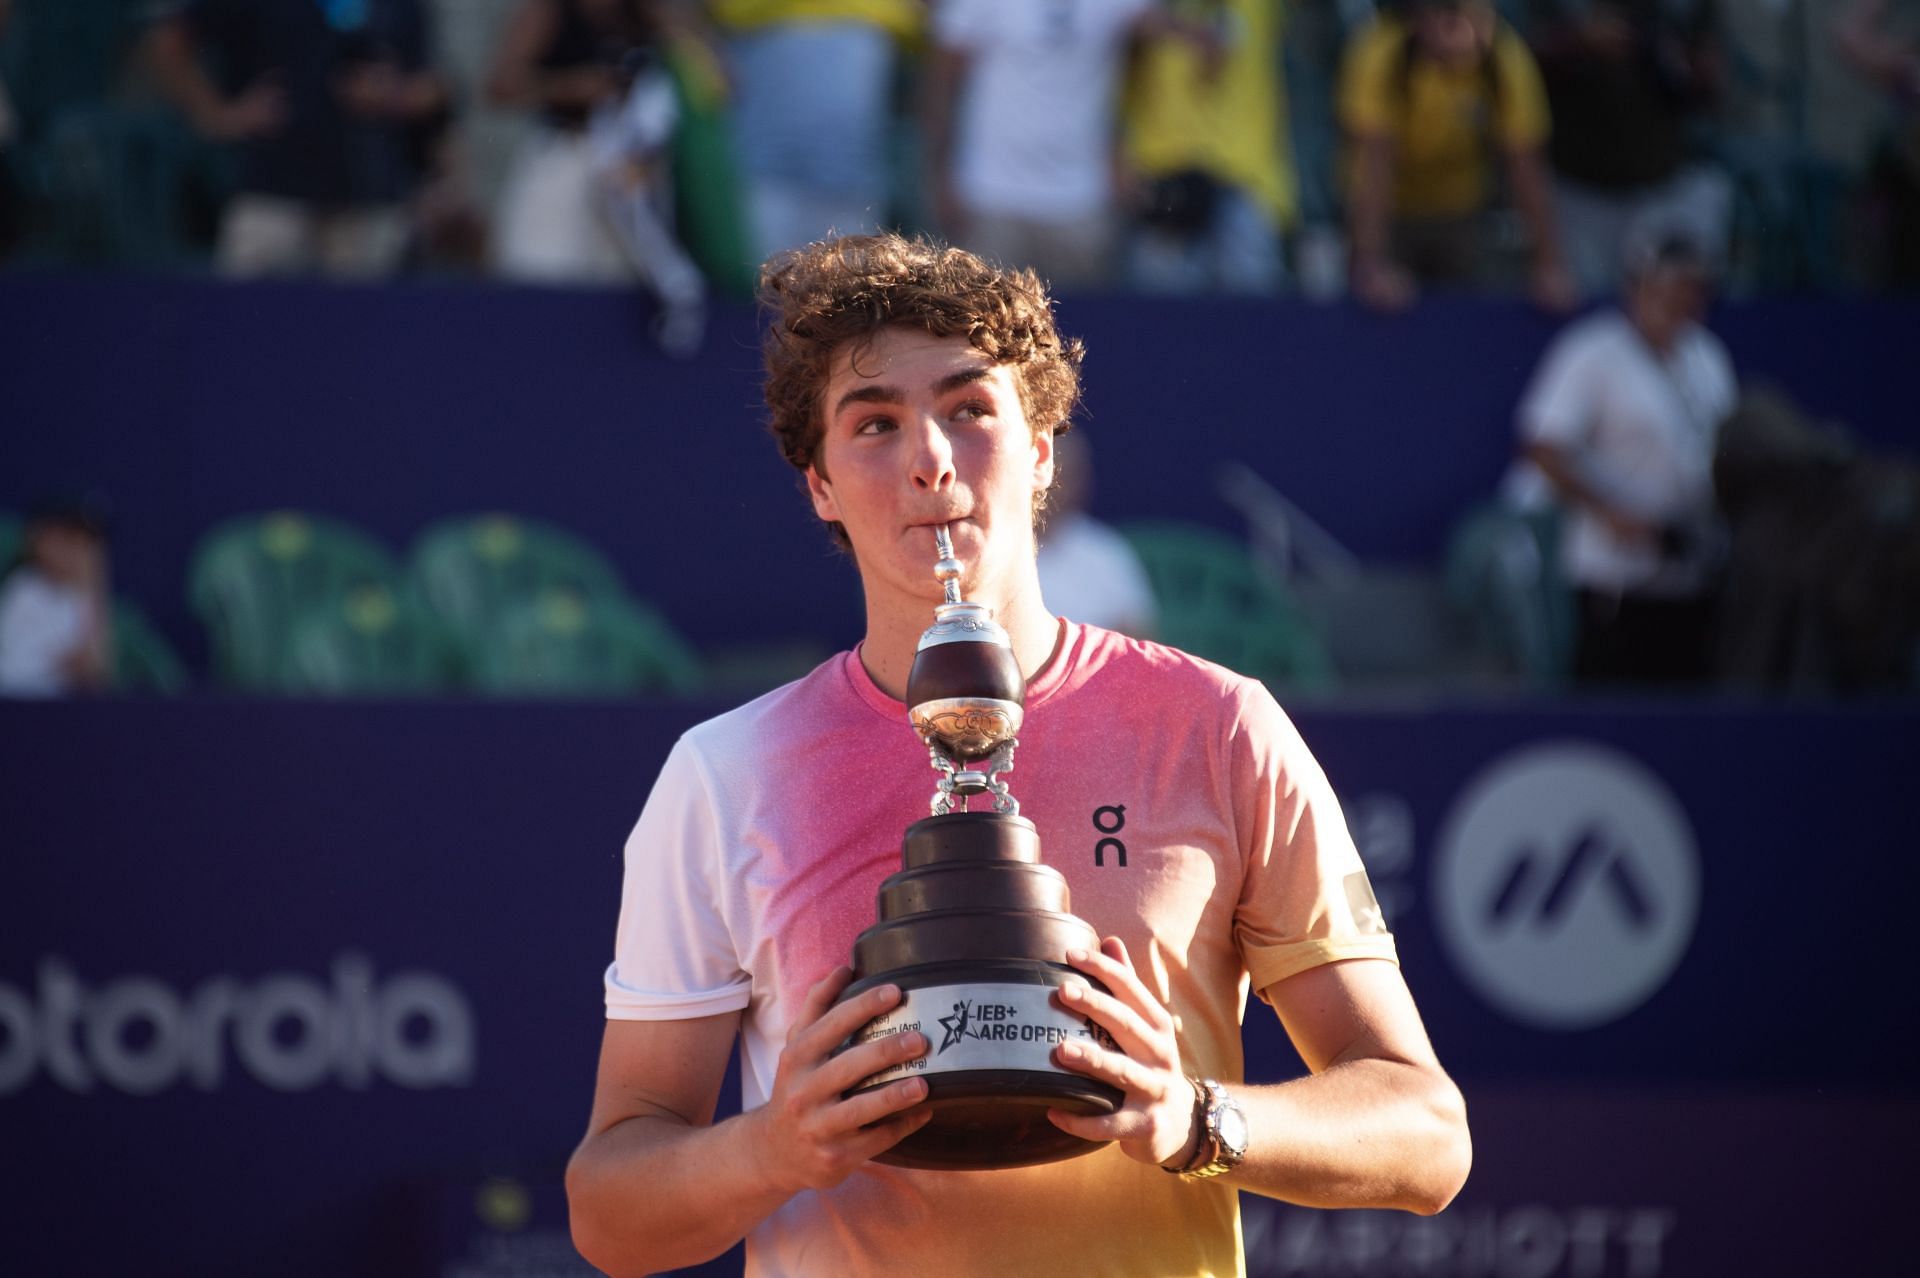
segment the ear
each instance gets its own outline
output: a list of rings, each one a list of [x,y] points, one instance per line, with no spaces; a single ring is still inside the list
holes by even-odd
[[[1054,476],[1055,460],[1054,434],[1050,429],[1036,435],[1034,442],[1034,469],[1033,473],[1034,491],[1038,493],[1046,492],[1052,484]]]
[[[831,483],[815,466],[809,466],[805,472],[806,487],[817,516],[826,522],[843,521]]]

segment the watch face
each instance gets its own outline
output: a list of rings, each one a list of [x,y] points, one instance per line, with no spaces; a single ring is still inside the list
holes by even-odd
[[[1222,1146],[1236,1158],[1244,1155],[1249,1141],[1249,1130],[1246,1116],[1238,1105],[1229,1103],[1221,1108],[1218,1120],[1218,1131]]]

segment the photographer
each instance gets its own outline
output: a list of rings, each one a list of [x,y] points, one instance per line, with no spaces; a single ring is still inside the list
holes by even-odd
[[[1581,601],[1575,677],[1592,682],[1684,683],[1705,680],[1713,614],[1712,586],[1721,537],[1712,488],[1712,463],[1718,430],[1734,406],[1738,387],[1726,348],[1701,323],[1709,293],[1709,275],[1701,249],[1687,237],[1670,235],[1641,241],[1628,250],[1622,304],[1572,324],[1549,348],[1518,412],[1525,453],[1569,513],[1562,564]]]

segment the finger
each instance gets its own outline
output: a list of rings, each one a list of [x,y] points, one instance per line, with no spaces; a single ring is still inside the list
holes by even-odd
[[[1124,1055],[1085,1042],[1069,1041],[1055,1048],[1055,1059],[1063,1068],[1102,1081],[1150,1104],[1164,1102],[1169,1094],[1169,1080],[1177,1076],[1166,1070],[1150,1068]]]
[[[814,1060],[822,1059],[869,1021],[895,1007],[903,996],[898,986],[890,983],[877,986],[797,1020],[789,1034],[788,1047]],[[827,1001],[843,995],[845,982],[832,989]]]
[[[1109,938],[1120,957],[1105,952],[1074,950],[1068,952],[1069,964],[1096,978],[1145,1022],[1157,1030],[1171,1030],[1173,1026],[1172,1016],[1142,981],[1126,955],[1125,945],[1116,938]]]
[[[1175,1048],[1166,1034],[1148,1023],[1128,1005],[1079,981],[1070,979],[1062,983],[1059,993],[1063,1006],[1070,1011],[1086,1015],[1108,1031],[1126,1054],[1137,1059],[1170,1067],[1175,1061]]]
[[[849,998],[843,994],[838,1005],[829,1008],[799,1034],[799,1048],[816,1059],[825,1059],[869,1021],[896,1008],[904,996],[897,985],[890,982],[861,992]]]
[[[1051,1108],[1047,1112],[1048,1121],[1059,1129],[1086,1140],[1102,1143],[1130,1139],[1142,1133],[1144,1126],[1139,1115],[1122,1112],[1109,1115],[1076,1114],[1063,1110]]]
[[[932,1116],[932,1109],[921,1108],[907,1112],[866,1132],[849,1146],[863,1163],[888,1150],[926,1125]]]
[[[815,1079],[805,1085],[809,1092],[825,1095],[836,1095],[856,1086],[869,1077],[897,1065],[925,1055],[931,1046],[926,1037],[917,1031],[884,1035],[835,1055],[821,1065]]]
[[[817,1020],[832,1006],[834,1000],[853,978],[852,969],[845,965],[840,965],[830,971],[809,988],[803,999],[801,1008],[796,1020],[796,1025],[808,1024]]]
[[[839,1103],[835,1108],[834,1121],[848,1131],[863,1129],[885,1122],[922,1102],[928,1093],[928,1084],[924,1078],[916,1076],[894,1082],[869,1092],[862,1093]]]

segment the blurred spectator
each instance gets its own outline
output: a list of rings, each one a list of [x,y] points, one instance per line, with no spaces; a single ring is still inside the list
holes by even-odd
[[[508,277],[553,282],[615,282],[642,275],[663,302],[655,332],[668,353],[687,356],[697,349],[704,327],[706,289],[702,275],[674,236],[670,146],[678,111],[675,86],[664,62],[664,7],[653,0],[524,0],[506,30],[489,83],[490,95],[498,103],[538,107],[541,123],[518,155],[506,182],[497,226],[496,265]]]
[[[725,33],[734,91],[733,110],[736,156],[752,233],[755,266],[774,252],[808,243],[830,233],[858,233],[880,228],[889,198],[890,104],[898,43],[916,37],[921,27],[921,0],[708,0],[708,8]]]
[[[1727,177],[1713,166],[1691,162],[1687,134],[1689,118],[1714,103],[1719,89],[1721,65],[1714,0],[1535,0],[1529,38],[1544,79],[1553,122],[1549,151],[1555,176],[1556,209],[1568,263],[1584,293],[1595,295],[1614,291],[1624,245],[1661,228],[1683,232],[1707,252],[1716,270],[1724,265],[1732,193]]]
[[[1920,538],[1920,468],[1907,459],[1871,454],[1834,423],[1814,423],[1788,397],[1764,389],[1748,394],[1725,426],[1714,464],[1715,487],[1730,526],[1731,544],[1716,665],[1719,677],[1738,686],[1812,693],[1920,690]]]
[[[238,163],[238,191],[223,213],[216,252],[219,269],[236,277],[321,271],[350,278],[391,273],[405,254],[409,231],[406,204],[423,170],[432,126],[443,119],[447,98],[439,77],[428,67],[428,20],[419,0],[164,0],[161,16],[147,35],[147,55],[160,89],[206,138],[233,145]]]
[[[1163,37],[1148,41],[1140,51],[1127,88],[1126,153],[1131,171],[1145,183],[1140,218],[1129,248],[1129,283],[1144,292],[1273,292],[1285,279],[1281,234],[1295,220],[1298,202],[1282,76],[1282,15],[1279,0],[1174,0],[1169,9],[1217,34],[1218,52],[1196,47],[1192,41]]]
[[[18,125],[4,79],[0,77],[0,258],[4,258],[19,236],[20,210],[19,196],[13,175],[18,131]],[[4,39],[12,14],[12,0],[0,0],[0,39]]]
[[[1712,466],[1717,432],[1736,402],[1737,382],[1725,347],[1701,325],[1710,285],[1705,256],[1682,236],[1634,244],[1626,262],[1623,304],[1577,321],[1554,340],[1518,409],[1524,452],[1568,515],[1562,565],[1579,598],[1575,677],[1586,681],[1679,682],[1705,680],[1712,634],[1712,585],[1723,537],[1714,509]]]
[[[1004,265],[1032,267],[1055,286],[1068,289],[1105,284],[1112,275],[1119,231],[1116,209],[1119,199],[1117,89],[1130,42],[1147,34],[1187,29],[1169,21],[1151,0],[943,0],[934,17],[935,48],[925,87],[925,158],[936,216],[946,237]]]
[[[1157,628],[1157,605],[1147,573],[1125,536],[1088,513],[1093,492],[1092,454],[1081,426],[1055,437],[1056,484],[1041,540],[1038,563],[1043,595],[1050,610],[1079,622],[1100,626],[1139,638],[1152,638]]]
[[[1351,148],[1348,205],[1353,258],[1351,289],[1367,305],[1395,311],[1413,304],[1419,282],[1470,283],[1484,278],[1489,270],[1488,208],[1495,192],[1488,152],[1502,156],[1510,195],[1524,222],[1531,249],[1529,293],[1544,309],[1566,311],[1575,301],[1575,287],[1563,261],[1545,161],[1549,121],[1538,69],[1520,38],[1496,13],[1489,0],[1404,0],[1356,34],[1345,57],[1340,90],[1340,118]]]
[[[1850,63],[1885,94],[1892,116],[1873,157],[1867,180],[1880,224],[1882,281],[1896,289],[1920,288],[1920,39],[1911,30],[1899,35],[1891,26],[1889,0],[1853,0],[1835,25],[1839,47]]]
[[[45,697],[97,690],[106,687],[112,675],[112,619],[104,517],[86,502],[45,505],[28,516],[20,561],[0,584],[0,695]]]

